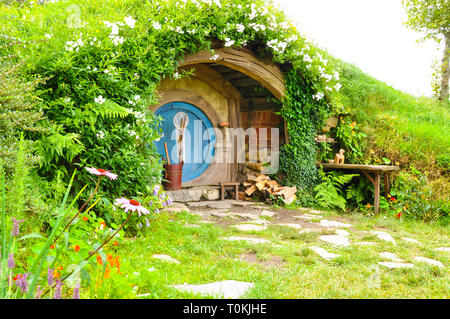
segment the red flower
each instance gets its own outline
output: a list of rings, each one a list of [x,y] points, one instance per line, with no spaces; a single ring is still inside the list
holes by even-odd
[[[390,200],[394,202],[395,200],[396,202],[396,198],[395,197],[391,197]]]
[[[82,221],[88,221],[88,219],[85,215],[82,219],[84,220]]]
[[[399,219],[401,218],[402,214],[401,210],[400,212],[393,216]]]
[[[50,247],[50,249],[54,249],[55,247],[55,245],[53,243]]]
[[[73,247],[76,253],[77,252],[80,250],[80,246],[78,245],[76,245]]]

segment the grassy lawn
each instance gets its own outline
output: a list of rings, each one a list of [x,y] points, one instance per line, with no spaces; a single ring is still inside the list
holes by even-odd
[[[381,217],[371,218],[358,215],[347,215],[343,218],[332,212],[321,215],[329,220],[336,219],[352,224],[352,228],[347,228],[352,246],[340,247],[318,240],[319,235],[335,233],[329,229],[300,233],[298,229],[271,224],[264,231],[242,232],[222,223],[200,223],[201,217],[187,212],[177,213],[164,212],[153,221],[145,237],[125,240],[117,251],[122,261],[121,275],[112,276],[110,280],[120,280],[134,285],[128,297],[133,298],[137,295],[141,298],[205,298],[205,296],[181,292],[169,286],[173,284],[201,284],[224,280],[252,281],[255,285],[243,298],[435,298],[449,298],[450,284],[447,267],[449,261],[448,252],[438,251],[434,248],[450,246],[448,228]],[[390,269],[377,264],[381,261],[389,261],[379,255],[382,251],[394,253],[405,262],[414,264],[414,268]],[[244,241],[227,241],[219,238],[224,236],[248,236],[270,240],[272,244],[251,244]],[[326,260],[311,250],[311,246],[321,247],[340,256],[331,260]],[[372,229],[389,232],[395,240],[396,244],[384,241],[369,233]],[[414,256],[421,256],[439,260],[445,267],[434,266],[414,260]],[[180,263],[170,263],[151,257],[155,254],[165,254],[177,259]],[[360,241],[376,242],[375,245],[365,246],[352,244]],[[421,243],[406,242],[402,237],[414,238]],[[298,215],[304,212],[292,210],[292,214]],[[193,224],[200,225],[196,227],[185,226]],[[270,222],[274,219],[266,217]]]

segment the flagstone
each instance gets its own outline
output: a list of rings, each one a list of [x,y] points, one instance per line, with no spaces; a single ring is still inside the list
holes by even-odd
[[[319,215],[315,215],[305,214],[304,215],[292,216],[294,218],[299,219],[303,219],[307,220],[316,219],[322,218],[323,217]]]
[[[325,259],[330,260],[332,259],[340,256],[339,254],[335,254],[327,252],[325,249],[319,247],[313,246],[309,247],[309,248],[320,256]]]
[[[261,231],[267,229],[267,226],[263,226],[248,224],[240,224],[231,226],[239,230],[244,231]]]
[[[256,244],[257,244],[271,243],[271,241],[264,239],[260,238],[244,237],[235,236],[232,236],[228,237],[220,237],[219,239],[230,241],[245,241],[249,243]]]
[[[450,252],[450,247],[439,247],[435,249],[438,251],[449,252]]]
[[[228,299],[238,299],[243,295],[250,289],[254,287],[254,283],[231,280],[225,281],[215,282],[205,284],[195,285],[190,285],[186,284],[180,285],[170,285],[175,289],[183,291],[216,297]]]
[[[328,227],[335,227],[337,228],[342,227],[346,228],[347,227],[352,227],[352,225],[350,224],[343,223],[335,221],[331,221],[324,219],[319,222],[319,223],[321,226]]]
[[[152,255],[152,258],[156,258],[166,262],[180,264],[180,262],[176,259],[170,256],[161,254],[155,254],[157,255]]]
[[[394,269],[395,268],[410,268],[414,267],[414,264],[408,263],[390,262],[380,262],[377,264],[384,266],[388,268]]]
[[[349,239],[347,237],[339,235],[323,235],[318,237],[319,239],[328,243],[329,243],[340,246],[346,246],[350,245]]]
[[[245,213],[236,213],[230,212],[229,215],[232,215],[238,217],[250,219],[257,220],[259,219],[259,216],[257,214]]]
[[[261,219],[256,219],[258,220],[252,220],[247,223],[251,224],[267,225],[272,224],[269,221]]]
[[[439,261],[432,259],[424,257],[416,256],[415,255],[414,259],[419,262],[423,262],[428,263],[428,264],[437,266],[442,268],[443,267],[444,267],[443,263]]]
[[[380,256],[384,258],[389,259],[396,262],[404,262],[404,260],[397,257],[394,253],[388,252],[383,252],[378,254],[380,255]]]
[[[277,213],[271,212],[273,211],[264,210],[258,215],[263,216],[272,217]]]
[[[186,224],[182,226],[190,228],[197,228],[202,226],[195,224]]]
[[[280,224],[275,224],[279,226],[284,226],[298,229],[302,229],[302,226],[298,224],[290,223],[284,223]]]
[[[209,209],[210,208],[217,209],[230,209],[232,206],[232,204],[228,202],[222,201],[218,201],[213,203],[208,204]]]
[[[396,243],[393,237],[389,234],[385,232],[381,231],[372,231],[370,232],[378,237],[376,238],[378,238],[385,241],[391,242],[395,244]]]
[[[414,243],[420,243],[419,241],[412,238],[406,237],[401,237],[401,239],[407,242]]]

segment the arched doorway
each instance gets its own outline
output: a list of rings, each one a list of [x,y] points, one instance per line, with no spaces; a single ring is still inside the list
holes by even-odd
[[[184,162],[182,176],[183,183],[193,180],[202,174],[208,167],[211,163],[215,150],[213,145],[215,141],[215,135],[212,124],[203,111],[190,103],[178,102],[167,103],[156,110],[155,114],[163,118],[161,125],[163,135],[161,139],[156,142],[156,146],[159,153],[165,158],[165,144],[166,142],[171,163],[176,164],[181,162],[179,155],[179,147],[177,130],[181,118],[187,118],[184,136],[184,141],[183,145],[184,153]]]
[[[209,120],[216,133],[216,142],[213,162],[208,165],[201,166],[202,170],[195,175],[185,178],[183,170],[183,188],[209,185],[214,186],[223,181],[232,181],[241,180],[249,170],[259,169],[263,174],[263,159],[255,165],[250,165],[246,162],[238,161],[233,143],[233,136],[226,133],[227,128],[240,130],[255,129],[259,132],[268,131],[262,139],[266,141],[266,150],[271,147],[272,136],[269,131],[273,128],[285,132],[284,122],[275,113],[281,105],[272,103],[272,98],[281,101],[284,95],[285,86],[282,72],[270,59],[258,57],[247,49],[217,48],[214,53],[203,51],[185,57],[179,64],[178,74],[189,73],[189,75],[178,78],[165,78],[160,84],[158,89],[161,93],[158,103],[149,108],[158,115],[165,105],[176,102],[183,102],[198,108]],[[281,133],[272,139],[287,142],[285,134]],[[233,161],[220,161],[230,154]],[[174,113],[167,113],[162,117],[173,118]],[[164,155],[163,142],[160,142],[160,153]],[[248,136],[246,142],[246,159],[248,154],[247,146],[250,141]],[[267,153],[258,151],[258,158]],[[265,98],[271,94],[271,99]],[[261,137],[257,136],[258,142]]]

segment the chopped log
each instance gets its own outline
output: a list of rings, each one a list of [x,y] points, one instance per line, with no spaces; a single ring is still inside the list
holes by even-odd
[[[278,182],[274,180],[269,180],[267,181],[266,182],[266,186],[270,187],[278,185]]]
[[[256,178],[255,182],[258,183],[263,181],[270,180],[270,178],[268,176],[264,175],[260,175]]]
[[[259,190],[261,191],[264,187],[265,189],[265,186],[266,182],[264,181],[262,181],[255,184],[255,185],[258,189]]]
[[[255,185],[252,185],[252,186],[248,188],[245,192],[245,193],[247,196],[251,196],[257,189]]]
[[[257,177],[253,175],[249,174],[247,174],[246,179],[247,182],[254,183],[256,182]]]
[[[247,188],[253,185],[253,183],[249,182],[248,183],[247,181],[243,183],[244,188]]]
[[[239,200],[246,200],[246,194],[243,192],[238,192],[238,196]]]

